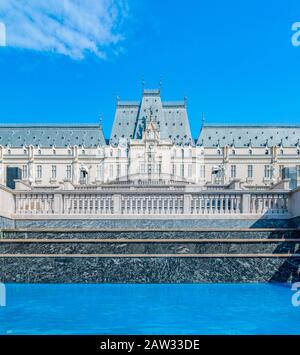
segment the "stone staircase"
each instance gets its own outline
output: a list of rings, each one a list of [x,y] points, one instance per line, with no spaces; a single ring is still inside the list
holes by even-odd
[[[131,229],[68,229],[58,228],[46,229],[5,229],[0,232],[0,266],[2,282],[133,282],[150,282],[154,283],[185,282],[284,282],[299,280],[300,260],[300,230],[292,228],[278,229],[201,229],[197,228]]]

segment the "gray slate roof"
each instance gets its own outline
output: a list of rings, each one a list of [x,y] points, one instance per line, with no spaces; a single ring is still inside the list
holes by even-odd
[[[284,147],[292,147],[298,145],[300,138],[300,126],[204,126],[201,131],[196,145],[203,145],[206,147],[218,147],[216,146],[224,147],[225,145],[239,147],[248,147],[246,146],[259,147],[281,145]]]
[[[192,138],[187,113],[185,101],[171,102],[162,102],[161,99],[159,90],[156,89],[152,90],[144,90],[141,102],[118,101],[111,135],[110,142],[113,145],[117,145],[120,138],[132,139],[140,139],[145,128],[146,128],[151,116],[159,130],[161,139],[170,139],[176,144],[181,144],[185,145],[189,144],[194,145],[194,141]]]
[[[5,146],[9,145],[12,147],[19,147],[31,145],[43,147],[49,147],[53,146],[58,147],[66,147],[69,145],[81,145],[87,147],[102,145],[100,146],[106,145],[106,144],[102,130],[100,126],[86,125],[70,126],[72,125],[0,125],[0,145]]]

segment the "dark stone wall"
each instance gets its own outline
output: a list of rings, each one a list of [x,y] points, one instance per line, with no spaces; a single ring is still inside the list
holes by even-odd
[[[204,231],[200,232],[174,231],[128,231],[118,232],[108,231],[70,232],[56,231],[48,232],[12,231],[2,232],[2,241],[0,245],[0,254],[53,254],[57,256],[27,257],[22,256],[14,257],[0,257],[0,282],[7,282],[107,282],[111,283],[120,282],[178,283],[183,282],[285,282],[299,280],[299,273],[300,257],[275,256],[279,254],[300,254],[300,231],[264,231],[254,230],[236,231]],[[87,254],[112,254],[108,257],[85,256]],[[73,240],[75,238],[81,241],[65,242],[60,239]],[[96,239],[107,239],[110,241],[100,242]],[[141,256],[126,256],[129,254],[141,254]],[[198,257],[185,255],[197,253]],[[141,239],[141,242],[134,241],[127,242],[134,239]],[[171,254],[171,256],[159,256],[159,254]],[[277,254],[272,257],[262,254]],[[147,254],[158,254],[155,258]],[[213,254],[224,254],[221,258]],[[75,257],[71,255],[78,254],[83,256]],[[25,241],[30,238],[37,241]],[[48,242],[40,242],[41,238]],[[233,254],[241,254],[235,258]],[[96,240],[96,242],[89,241],[88,239]],[[253,253],[258,255],[250,257]],[[66,256],[60,254],[71,254]],[[288,240],[279,240],[283,238]]]
[[[15,226],[15,221],[12,219],[7,218],[3,217],[0,216],[0,229],[5,228],[14,228]]]
[[[99,230],[78,231],[74,230],[70,231],[66,230],[56,231],[36,231],[24,230],[20,231],[16,230],[2,232],[2,239],[47,239],[51,240],[56,239],[79,239],[83,240],[88,239],[124,239],[125,241],[129,239],[209,239],[261,239],[300,238],[300,230],[287,230],[283,231],[279,230],[244,230],[210,231],[205,230],[201,231],[187,231],[177,230],[172,231],[158,230],[157,231],[128,229],[123,231]]]
[[[236,219],[220,219],[217,215],[215,219],[133,219],[74,219],[63,220],[65,219],[53,220],[16,220],[16,227],[20,228],[97,228],[178,228],[220,228],[220,226],[223,228],[285,228],[294,227],[292,220],[278,219],[238,219],[238,215]]]
[[[0,258],[1,282],[44,283],[170,283],[229,282],[292,282],[299,281],[299,272],[300,258],[186,258],[174,257],[170,258],[157,257],[153,258],[17,258]]]
[[[296,218],[291,219],[291,222],[294,227],[300,229],[300,217],[296,217]]]
[[[173,242],[167,243],[128,243],[124,242],[112,243],[32,243],[0,243],[0,254],[90,254],[178,254],[259,254],[263,253],[268,254],[279,254],[294,253],[299,250],[300,240],[297,242],[256,242],[258,243],[248,242],[237,243],[231,242],[225,242],[177,243]]]

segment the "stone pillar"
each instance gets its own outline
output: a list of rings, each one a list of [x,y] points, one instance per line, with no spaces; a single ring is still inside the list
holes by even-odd
[[[188,194],[184,194],[183,205],[183,214],[190,214],[191,212],[191,205],[192,195]]]
[[[62,214],[63,208],[63,199],[62,194],[55,193],[54,196],[54,206],[53,211],[54,209],[54,214]]]
[[[114,194],[113,197],[113,213],[116,214],[121,214],[121,194]]]
[[[72,167],[72,181],[75,185],[79,183],[79,171],[78,154],[78,147],[76,146],[75,145],[72,149],[73,156]]]
[[[250,201],[251,197],[250,194],[244,194],[242,195],[241,212],[243,214],[249,214],[250,212]]]

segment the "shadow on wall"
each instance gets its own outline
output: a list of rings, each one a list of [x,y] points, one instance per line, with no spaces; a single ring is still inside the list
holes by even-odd
[[[289,219],[268,219],[265,214],[261,219],[257,220],[250,228],[293,228],[298,229],[293,231],[273,231],[269,234],[268,239],[274,239],[281,238],[290,239],[288,238],[299,239],[299,243],[291,242],[280,243],[274,251],[273,254],[300,254],[300,217]],[[280,267],[275,271],[274,275],[270,278],[269,282],[279,283],[294,282],[300,281],[300,257],[292,257],[286,259]]]
[[[292,283],[300,281],[300,257],[293,257],[285,260],[283,264],[276,270],[274,274],[268,282],[279,282],[281,283],[292,282]],[[274,254],[279,253],[300,254],[300,247],[299,243],[297,244],[293,243],[289,243],[289,247],[287,251],[287,245],[284,246],[280,245],[274,250]]]

